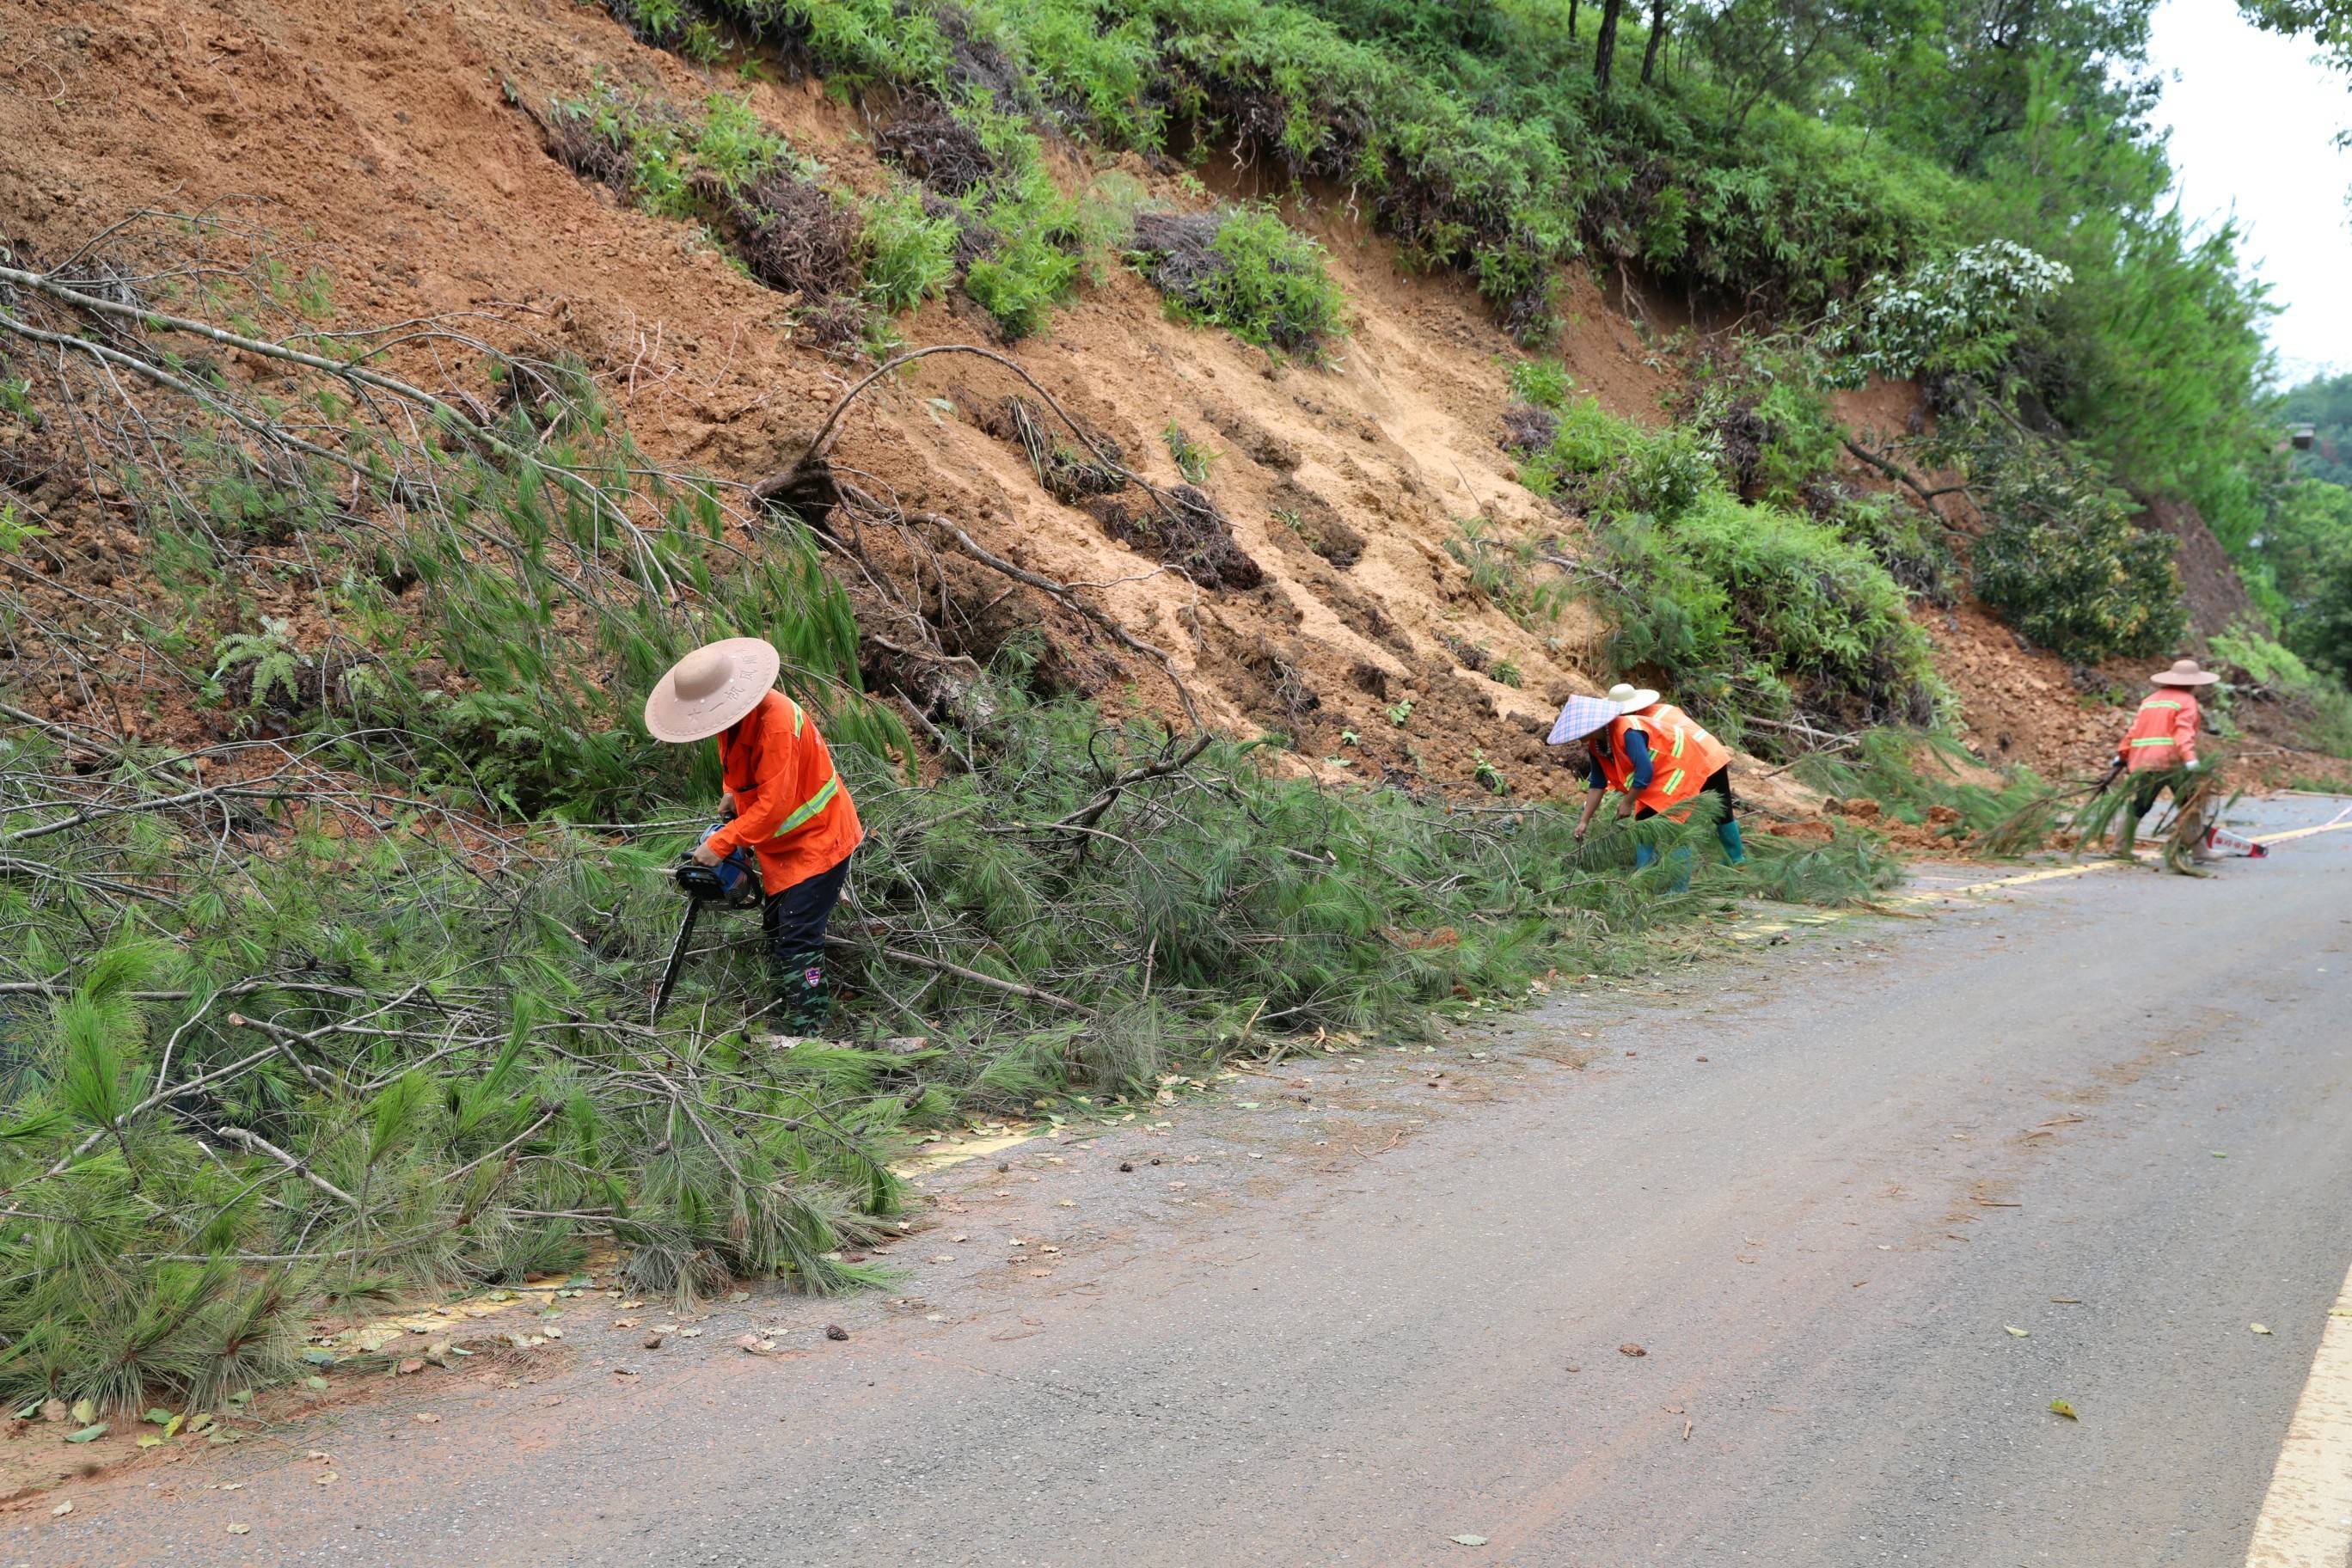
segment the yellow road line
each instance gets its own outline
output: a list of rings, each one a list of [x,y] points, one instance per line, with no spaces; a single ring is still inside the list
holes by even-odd
[[[1879,910],[1927,905],[1952,898],[2074,877],[2126,863],[2104,858],[1980,881],[1896,894],[1852,910],[1828,910],[1752,925],[1732,934],[1734,939],[1741,941],[1783,933],[1799,925],[1822,926]],[[2154,857],[2142,854],[2139,860],[2150,860]]]
[[[2348,806],[2328,823],[2254,837],[2252,841],[2267,846],[2326,832],[2352,829],[2352,808]]]
[[[2342,1568],[2352,1551],[2352,1271],[2348,1274],[2324,1327],[2312,1368],[2292,1420],[2247,1551],[2246,1568]]]
[[[2116,867],[2125,863],[2112,858],[2099,858],[1927,892],[1906,894],[1888,902],[1923,903],[1948,897],[1985,891],[2080,876],[2096,870]]]

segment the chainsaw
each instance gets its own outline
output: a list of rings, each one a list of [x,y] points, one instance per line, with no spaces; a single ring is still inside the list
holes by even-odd
[[[738,847],[715,866],[705,866],[685,856],[672,871],[674,879],[688,900],[686,909],[652,1005],[652,1017],[656,1020],[682,970],[698,917],[705,907],[714,905],[734,910],[757,906],[761,900],[761,887],[756,858],[748,847]],[[701,836],[704,842],[726,825],[722,822],[711,825]]]

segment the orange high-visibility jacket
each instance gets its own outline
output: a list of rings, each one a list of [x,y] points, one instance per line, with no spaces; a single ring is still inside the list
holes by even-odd
[[[771,896],[837,866],[862,842],[862,826],[817,728],[792,699],[772,690],[752,712],[716,738],[726,785],[736,796],[737,816],[707,841],[711,851],[722,856],[740,846],[752,847],[760,864],[763,893]]]
[[[1661,815],[1685,803],[1700,792],[1706,780],[1730,761],[1730,749],[1676,706],[1662,702],[1616,720],[1609,727],[1611,743],[1601,759],[1601,768],[1613,789],[1634,795],[1637,804]],[[1630,730],[1642,732],[1652,754],[1652,781],[1647,788],[1635,792],[1631,784],[1632,765],[1625,753],[1624,736]]]
[[[2118,753],[2129,772],[2165,769],[2197,761],[2196,743],[2201,730],[2201,710],[2196,698],[2185,688],[2164,688],[2143,700],[2126,734],[2118,746]]]

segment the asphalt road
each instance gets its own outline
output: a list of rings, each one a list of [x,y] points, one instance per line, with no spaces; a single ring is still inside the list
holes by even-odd
[[[940,1178],[946,1222],[905,1253],[924,1299],[832,1308],[854,1337],[760,1361],[726,1349],[614,1374],[634,1336],[583,1345],[579,1364],[511,1392],[442,1392],[434,1426],[388,1405],[229,1458],[88,1486],[70,1519],[10,1521],[0,1561],[94,1563],[833,1564],[2030,1564],[2238,1567],[2352,1249],[2352,831],[2315,835],[2201,882],[2123,869],[2037,882],[1906,920],[1843,922],[1652,998],[1580,994],[1439,1053],[1318,1064],[1285,1107],[1354,1107],[1236,1126],[1194,1167],[1146,1131]],[[960,1274],[922,1261],[1003,1243],[980,1234],[1099,1211],[1063,1252]],[[2326,821],[2336,805],[2297,797],[2243,812],[2256,832]],[[338,1483],[318,1486],[304,1447],[331,1447]],[[1110,1162],[1165,1147],[1166,1164],[1121,1174]],[[1347,1098],[1378,1074],[1389,1099]]]

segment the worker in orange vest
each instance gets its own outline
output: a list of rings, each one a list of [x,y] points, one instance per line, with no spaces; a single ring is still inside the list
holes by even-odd
[[[2219,675],[2202,669],[2193,658],[2183,658],[2148,679],[2157,690],[2143,700],[2118,747],[2115,764],[2101,789],[2126,773],[2134,775],[2128,816],[2118,823],[2115,838],[2119,850],[2137,823],[2151,810],[2173,770],[2197,771],[2200,766],[2196,748],[2201,731],[2201,710],[2195,690],[2218,682]],[[2215,858],[2200,844],[2198,858]]]
[[[756,855],[762,890],[762,919],[782,1029],[804,1037],[823,1034],[831,1011],[824,967],[824,931],[864,833],[853,803],[814,722],[793,699],[774,689],[782,661],[772,645],[757,638],[732,638],[695,649],[665,674],[646,701],[644,720],[649,734],[677,744],[714,738],[722,769],[724,823],[694,848],[694,860],[712,868],[745,847]]]
[[[1730,749],[1676,706],[1664,702],[1657,691],[1621,683],[1612,688],[1604,700],[1617,710],[1615,717],[1588,735],[1588,793],[1574,837],[1582,842],[1607,791],[1613,789],[1625,795],[1618,816],[1640,820],[1668,814],[1685,815],[1690,803],[1701,793],[1713,793],[1722,801],[1722,817],[1716,831],[1731,864],[1744,864],[1745,853],[1729,781]],[[1675,887],[1677,892],[1688,888],[1688,850],[1678,850],[1683,865]],[[1636,848],[1637,869],[1655,860],[1655,850],[1643,844]]]

